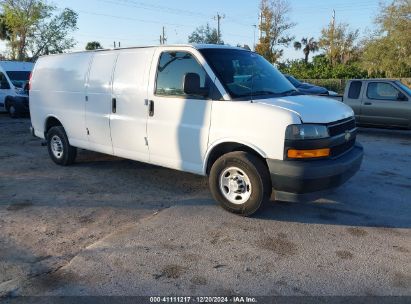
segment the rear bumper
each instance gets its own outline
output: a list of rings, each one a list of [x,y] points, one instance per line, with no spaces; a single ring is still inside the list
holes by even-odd
[[[273,188],[281,193],[302,194],[324,190],[337,187],[344,183],[358,171],[361,165],[363,157],[363,148],[360,144],[356,143],[352,149],[343,155],[335,159],[303,161],[293,161],[273,160],[267,159],[267,163],[269,168]]]

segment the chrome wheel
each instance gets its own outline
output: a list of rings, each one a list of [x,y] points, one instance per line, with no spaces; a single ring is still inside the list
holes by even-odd
[[[50,144],[51,146],[51,150],[54,156],[58,159],[62,158],[63,154],[63,143],[59,136],[55,135],[51,138]]]
[[[250,180],[246,173],[243,170],[236,167],[230,167],[225,169],[220,176],[219,183],[221,192],[224,196],[230,203],[237,204],[243,204],[248,201],[250,197],[252,192],[252,188]]]

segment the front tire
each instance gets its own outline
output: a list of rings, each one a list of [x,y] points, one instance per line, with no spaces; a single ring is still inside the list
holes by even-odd
[[[50,129],[47,134],[47,145],[49,154],[51,159],[57,164],[63,166],[67,166],[73,164],[77,155],[77,148],[70,145],[65,131],[62,126],[55,126]]]
[[[9,104],[8,110],[9,116],[12,118],[17,118],[18,116],[17,110],[13,104],[11,104],[10,106]]]
[[[249,153],[240,151],[226,154],[220,157],[213,165],[210,172],[209,181],[210,190],[215,200],[218,201],[223,208],[231,212],[244,216],[249,216],[255,213],[260,207],[263,202],[269,199],[272,190],[270,177],[267,168],[261,159]]]

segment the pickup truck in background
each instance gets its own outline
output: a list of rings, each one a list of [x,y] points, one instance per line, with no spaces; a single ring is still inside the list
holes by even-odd
[[[355,113],[357,124],[362,125],[406,128],[411,129],[411,89],[398,80],[382,79],[366,79],[362,80],[350,80],[346,86],[344,96],[329,96],[344,102],[351,107]]]

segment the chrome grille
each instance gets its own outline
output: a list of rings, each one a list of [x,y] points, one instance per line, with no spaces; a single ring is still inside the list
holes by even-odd
[[[356,128],[356,123],[354,118],[350,118],[329,124],[328,127],[329,135],[332,137],[340,135],[346,133],[346,131],[350,131]]]

